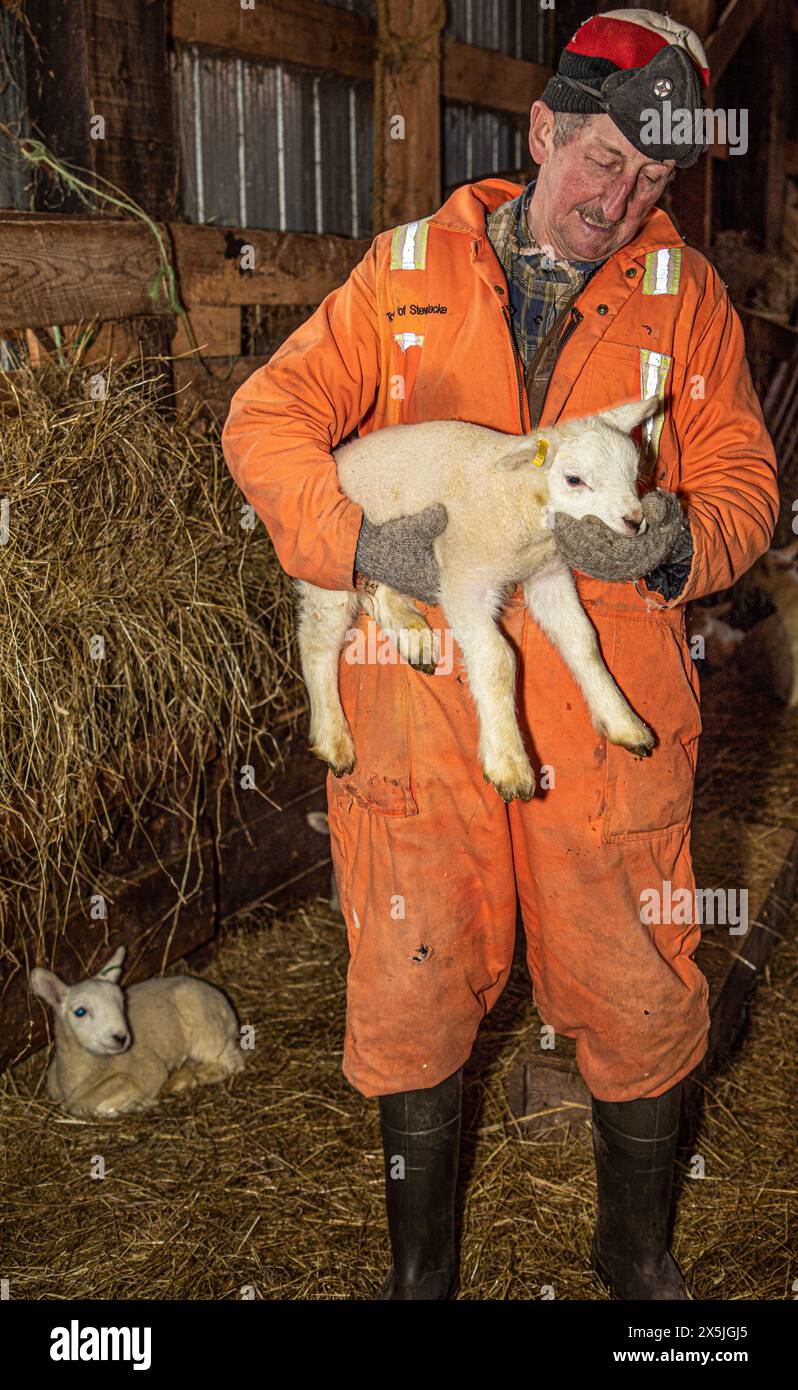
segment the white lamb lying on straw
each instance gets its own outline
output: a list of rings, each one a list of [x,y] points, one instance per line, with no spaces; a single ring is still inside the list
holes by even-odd
[[[54,1009],[56,1046],[47,1074],[47,1088],[51,1098],[70,1114],[83,1117],[112,1117],[151,1106],[162,1093],[181,1091],[197,1084],[217,1081],[240,1071],[244,1065],[238,1022],[233,1008],[220,990],[197,978],[181,976],[147,979],[124,992],[118,985],[126,948],[120,946],[96,976],[69,987],[52,971],[37,967],[30,974],[31,988]]]
[[[603,664],[593,628],[579,601],[571,572],[557,552],[551,526],[555,511],[579,518],[593,514],[624,537],[642,532],[646,526],[636,486],[639,458],[630,431],[657,412],[657,396],[519,437],[456,420],[386,427],[334,450],[340,486],[375,525],[443,502],[449,515],[445,530],[434,540],[434,554],[440,568],[440,602],[461,652],[480,722],[479,758],[486,778],[506,801],[533,796],[534,774],[522,741],[515,710],[515,656],[496,623],[509,587],[522,582],[529,612],[555,645],[581,687],[597,732],[638,756],[649,755],[655,738],[629,705]],[[429,627],[412,600],[379,583],[369,584],[369,593],[330,591],[299,580],[299,653],[311,703],[310,747],[340,777],[354,768],[355,749],[338,694],[338,661],[348,632],[362,604],[411,664],[430,673],[438,656]]]

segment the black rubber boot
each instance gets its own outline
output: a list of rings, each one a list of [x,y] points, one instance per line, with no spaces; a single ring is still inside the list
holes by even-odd
[[[598,1218],[591,1248],[592,1268],[620,1300],[690,1300],[681,1271],[666,1246],[671,1190],[681,1103],[682,1083],[660,1096],[624,1102],[607,1102],[592,1098],[593,1140],[597,1176]]]
[[[454,1221],[454,1206],[460,1143],[462,1088],[462,1068],[437,1086],[379,1097],[386,1180],[386,1208],[394,1263],[377,1297],[381,1300],[443,1300],[455,1298],[459,1288]]]

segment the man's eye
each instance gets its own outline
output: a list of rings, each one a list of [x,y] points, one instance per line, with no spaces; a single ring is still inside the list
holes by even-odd
[[[614,167],[612,163],[603,163],[591,157],[589,157],[594,164],[603,169],[610,170]]]
[[[580,487],[585,486],[584,481],[576,475],[566,475],[565,481],[572,487]]]

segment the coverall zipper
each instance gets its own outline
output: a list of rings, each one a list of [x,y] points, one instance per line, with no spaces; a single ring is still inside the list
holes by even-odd
[[[509,306],[505,304],[501,308],[508,330],[515,368],[518,391],[520,417],[522,434],[527,433],[526,422],[524,408],[525,393],[520,358],[514,337]]]
[[[583,319],[583,315],[579,309],[572,305],[569,320],[560,339],[557,350],[557,357],[559,355],[574,330]]]
[[[512,329],[511,316],[509,306],[505,304],[501,308],[508,329],[515,367],[519,401],[519,408],[522,434],[528,432],[524,410],[524,401],[526,396],[520,358]],[[573,332],[583,318],[582,312],[572,305],[569,318],[558,343],[555,361]]]

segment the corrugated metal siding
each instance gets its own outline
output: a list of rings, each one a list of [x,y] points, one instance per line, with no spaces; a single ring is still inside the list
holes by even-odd
[[[461,183],[503,171],[521,169],[529,159],[526,143],[523,139],[518,119],[506,114],[489,112],[477,107],[445,103],[443,134],[444,158],[444,187],[449,188]]]
[[[446,33],[457,40],[548,66],[553,64],[555,15],[553,9],[541,9],[536,0],[448,0]]]
[[[26,101],[25,55],[22,25],[4,5],[0,10],[0,120],[21,138],[29,137],[30,131]],[[28,167],[18,153],[15,140],[4,131],[0,129],[0,207],[27,210],[31,204],[26,188],[30,176]]]
[[[337,234],[358,237],[369,235],[373,150],[373,97],[371,85],[328,74],[214,54],[192,46],[179,46],[172,60],[181,155],[181,189],[183,217],[194,222]]]

